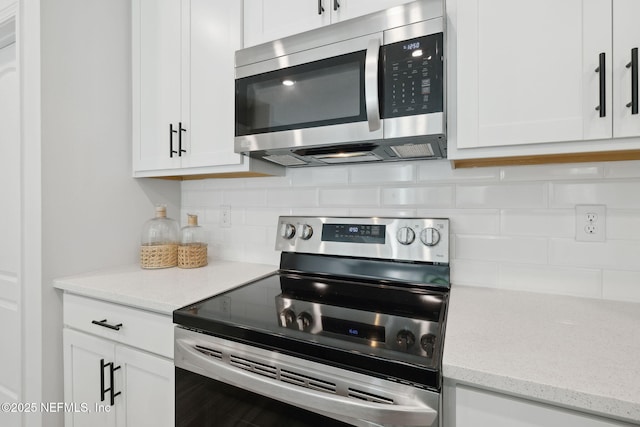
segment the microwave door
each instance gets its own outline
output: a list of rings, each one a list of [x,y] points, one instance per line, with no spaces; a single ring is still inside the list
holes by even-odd
[[[382,34],[376,34],[284,56],[276,59],[238,68],[236,82],[236,152],[300,148],[318,145],[339,144],[383,138],[383,132],[379,109],[378,88],[378,60]]]

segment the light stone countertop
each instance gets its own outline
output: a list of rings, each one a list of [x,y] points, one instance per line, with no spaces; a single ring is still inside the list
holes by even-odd
[[[443,361],[443,377],[449,380],[538,401],[634,422],[640,424],[640,304],[484,288],[453,286],[449,305]],[[227,290],[277,270],[278,266],[216,260],[202,268],[145,270],[136,265],[56,279],[53,286],[64,291],[170,315],[176,309]]]
[[[453,285],[451,293],[443,359],[443,377],[458,382],[522,397],[633,422],[640,423],[640,304],[494,289],[457,286]]]
[[[165,314],[171,315],[174,310],[189,304],[225,291],[277,270],[278,266],[216,260],[204,267],[192,269],[169,268],[165,269],[143,269],[136,265],[61,278],[54,280],[54,287],[68,292]]]

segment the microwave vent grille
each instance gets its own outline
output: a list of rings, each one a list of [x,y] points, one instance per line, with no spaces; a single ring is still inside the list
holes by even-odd
[[[435,155],[432,147],[430,143],[425,143],[423,144],[409,144],[394,146],[390,147],[399,158],[404,158],[431,157]]]
[[[291,155],[270,155],[266,156],[263,156],[263,159],[279,164],[283,166],[293,166],[306,165],[306,162],[298,158]]]

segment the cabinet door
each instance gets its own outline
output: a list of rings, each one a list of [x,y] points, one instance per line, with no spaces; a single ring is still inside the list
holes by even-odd
[[[365,1],[359,0],[328,0],[328,7],[331,7],[332,13],[332,23],[341,21],[364,15],[389,8],[399,5],[411,2],[411,0],[369,0]]]
[[[239,165],[242,161],[242,157],[234,152],[234,109],[235,95],[234,76],[235,50],[242,48],[242,2],[231,1],[189,0],[183,15],[192,17],[184,23],[185,38],[190,44],[184,47],[185,57],[184,88],[182,101],[184,122],[187,129],[185,133],[187,151],[182,158],[182,168],[227,165]]]
[[[244,47],[252,46],[316,28],[330,23],[331,11],[330,0],[244,0]]]
[[[551,427],[618,427],[627,426],[625,424],[582,413],[502,395],[492,393],[481,390],[457,386],[456,390],[455,417],[455,427],[473,427],[482,426],[505,427],[536,427],[540,426]]]
[[[611,136],[612,129],[611,98],[611,0],[543,0],[532,2],[528,0],[457,0],[457,114],[458,148],[482,147],[606,138]],[[605,70],[603,85],[605,97],[600,101],[600,73],[595,71],[599,66],[601,52],[604,60]],[[602,105],[604,117],[595,108]]]
[[[638,56],[637,50],[640,49],[640,26],[637,21],[640,14],[640,2],[636,0],[613,0],[613,91],[614,137],[625,137],[640,136],[640,111],[635,112],[631,107],[633,90],[635,94],[635,99],[638,100],[638,87],[632,85],[633,74],[639,73],[638,67],[634,70],[632,66],[627,67],[632,62],[632,55]],[[632,53],[635,48],[637,53]]]
[[[133,112],[133,171],[139,171],[176,168],[180,167],[180,156],[170,156],[170,124],[177,132],[181,116],[181,0],[134,0],[132,4]],[[177,133],[173,133],[173,149],[177,150]]]
[[[116,383],[122,390],[122,395],[118,396],[117,409],[117,427],[136,427],[140,426],[169,427],[174,426],[174,401],[175,389],[173,361],[118,344],[115,359],[120,368],[117,372]]]
[[[115,407],[110,406],[110,396],[109,392],[103,394],[102,391],[110,386],[109,368],[104,368],[104,377],[101,381],[101,360],[108,363],[114,360],[115,352],[115,346],[112,342],[65,328],[63,332],[64,358],[64,388],[65,404],[74,404],[77,410],[65,410],[65,427],[116,427]]]

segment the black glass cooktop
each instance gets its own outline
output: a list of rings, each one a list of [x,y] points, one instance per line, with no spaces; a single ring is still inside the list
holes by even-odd
[[[381,377],[398,381],[408,381],[418,386],[439,389],[443,330],[441,330],[446,313],[448,289],[399,282],[349,278],[281,271],[248,283],[240,287],[174,311],[173,318],[175,324],[208,334]]]

